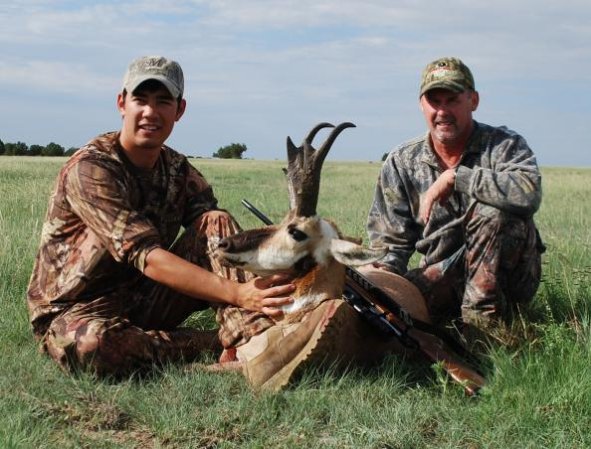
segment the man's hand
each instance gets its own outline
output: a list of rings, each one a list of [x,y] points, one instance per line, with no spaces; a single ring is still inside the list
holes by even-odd
[[[443,204],[448,200],[454,189],[455,179],[455,169],[451,168],[443,172],[435,182],[422,196],[420,202],[419,216],[424,225],[429,221],[432,208],[435,202]]]
[[[290,295],[295,289],[295,285],[289,283],[290,277],[286,275],[277,274],[268,276],[255,278],[243,284],[239,284],[239,294],[238,305],[245,309],[253,311],[258,311],[275,318],[280,317],[283,313],[280,306],[292,303],[293,299]]]

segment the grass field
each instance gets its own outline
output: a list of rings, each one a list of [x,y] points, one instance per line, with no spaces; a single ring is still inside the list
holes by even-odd
[[[49,194],[63,158],[0,157],[0,345],[2,353],[0,368],[0,448],[392,448],[591,448],[591,200],[591,169],[543,169],[544,201],[536,219],[548,249],[544,257],[544,279],[528,316],[532,321],[531,339],[516,350],[497,350],[490,354],[489,384],[478,398],[468,398],[435,367],[408,363],[393,357],[371,372],[307,373],[301,383],[279,394],[253,394],[239,374],[216,374],[170,366],[147,379],[115,383],[96,380],[91,375],[66,376],[45,356],[38,354],[29,326],[25,303],[25,294]],[[246,229],[260,224],[239,203],[246,197],[277,222],[287,209],[287,195],[280,162],[193,160],[211,183],[223,207],[229,209]],[[325,164],[318,212],[335,219],[346,234],[365,237],[364,224],[380,164],[329,162]],[[208,321],[207,312],[194,321]]]

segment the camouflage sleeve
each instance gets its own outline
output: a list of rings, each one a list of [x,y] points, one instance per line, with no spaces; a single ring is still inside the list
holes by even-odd
[[[187,204],[182,222],[184,227],[188,227],[205,212],[218,209],[217,200],[210,185],[199,171],[187,161],[186,192],[187,190]]]
[[[491,163],[492,168],[475,167],[471,168],[462,165],[458,166],[455,184],[455,189],[474,198],[479,201],[505,211],[522,216],[532,216],[539,208],[541,201],[541,177],[534,154],[523,137],[509,131],[505,128],[500,128],[498,132],[503,132],[502,138],[498,138],[498,142],[494,142],[495,136],[492,136]]]
[[[386,264],[391,271],[402,275],[406,273],[408,262],[414,251],[416,242],[419,237],[419,230],[412,215],[411,203],[405,191],[403,183],[392,155],[390,155],[383,166],[377,183],[373,202],[369,212],[367,227],[371,246],[387,246],[389,250],[387,256],[379,262]]]
[[[125,177],[120,174],[116,168],[106,161],[88,160],[81,160],[70,169],[65,181],[66,198],[72,210],[97,237],[116,261],[133,265],[143,272],[146,255],[153,249],[160,246],[160,237],[158,232],[151,223],[132,208],[126,192],[131,188],[125,185]]]

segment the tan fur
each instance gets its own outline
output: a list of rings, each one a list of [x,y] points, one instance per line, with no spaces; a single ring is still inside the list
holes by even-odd
[[[288,168],[284,170],[288,184],[288,192],[290,200],[290,210],[279,226],[270,226],[229,237],[220,242],[216,255],[223,264],[237,266],[260,275],[276,273],[291,273],[295,275],[296,290],[294,294],[294,304],[284,307],[287,320],[296,320],[304,313],[326,300],[341,297],[345,282],[345,268],[343,264],[358,266],[378,260],[386,253],[373,250],[365,249],[352,239],[344,242],[336,225],[317,216],[316,211],[319,190],[321,167],[327,154],[338,135],[345,129],[355,127],[354,123],[344,122],[337,126],[324,122],[312,128],[300,147],[296,147],[288,136],[287,143]],[[319,149],[313,147],[312,142],[317,133],[324,128],[334,128]]]
[[[297,278],[292,281],[296,286],[296,289],[292,296],[296,299],[306,297],[313,297],[317,299],[295,312],[286,314],[282,317],[285,322],[294,322],[298,321],[307,313],[315,308],[321,303],[327,300],[341,297],[345,282],[345,267],[333,259],[327,267],[316,267],[301,277]]]
[[[291,273],[296,277],[291,281],[297,286],[292,296],[295,302],[285,308],[284,320],[291,322],[299,320],[306,313],[315,308],[324,301],[341,297],[345,283],[345,266],[334,258],[344,255],[351,259],[349,263],[353,265],[365,264],[379,259],[383,253],[378,254],[354,243],[354,239],[346,239],[347,245],[336,245],[346,253],[334,255],[332,242],[341,242],[340,233],[335,224],[317,217],[297,217],[290,213],[278,226],[249,231],[226,238],[226,245],[216,251],[216,255],[223,264],[241,267],[256,274]],[[306,234],[306,238],[300,242],[290,234],[290,228]],[[243,252],[240,245],[247,245]],[[249,242],[251,234],[254,240]]]

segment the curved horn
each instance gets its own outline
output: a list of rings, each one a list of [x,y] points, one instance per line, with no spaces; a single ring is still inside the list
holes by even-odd
[[[316,159],[321,159],[320,165],[324,160],[330,149],[332,145],[338,136],[344,129],[352,127],[356,127],[356,125],[350,122],[345,122],[340,124],[333,130],[317,152]]]
[[[310,145],[318,132],[322,129],[327,128],[334,128],[334,125],[330,123],[326,122],[323,122],[318,124],[309,132],[308,136],[304,139],[304,143],[306,143]]]
[[[290,137],[287,138],[287,144],[288,166],[286,172],[288,183],[288,190],[291,210],[299,216],[315,216],[318,197],[322,164],[332,145],[340,133],[347,128],[356,126],[349,122],[339,124],[336,128],[331,123],[324,122],[317,125],[310,131],[300,147],[295,147]],[[312,145],[313,139],[320,130],[329,127],[334,128],[318,151]]]

